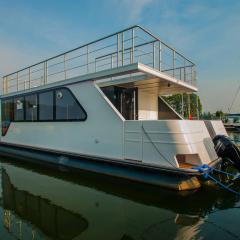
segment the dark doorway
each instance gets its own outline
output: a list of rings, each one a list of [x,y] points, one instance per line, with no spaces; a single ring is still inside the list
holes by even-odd
[[[126,120],[137,120],[138,118],[138,89],[136,88],[127,88],[112,86],[108,86],[110,87],[103,87],[102,89],[105,94],[118,110]]]

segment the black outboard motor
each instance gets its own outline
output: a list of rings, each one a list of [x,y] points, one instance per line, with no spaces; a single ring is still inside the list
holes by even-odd
[[[227,159],[230,160],[233,165],[240,171],[240,152],[239,148],[235,145],[229,137],[222,135],[218,135],[213,138],[213,142],[215,146],[215,150],[218,156],[222,158],[223,160],[223,164],[226,163]]]

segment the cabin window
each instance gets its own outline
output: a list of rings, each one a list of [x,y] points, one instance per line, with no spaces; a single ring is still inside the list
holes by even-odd
[[[85,120],[86,118],[86,114],[85,112],[71,93],[68,89],[65,88],[63,89],[56,90],[55,94],[56,108],[56,120]]]
[[[4,136],[6,134],[11,122],[12,120],[13,122],[14,116],[13,101],[12,97],[11,99],[7,99],[2,101],[2,135]]]
[[[37,121],[37,94],[33,94],[31,95],[25,96],[25,104],[26,112],[26,116],[25,120],[28,121]]]
[[[54,110],[53,103],[53,91],[49,91],[47,92],[39,93],[39,120],[41,121],[48,120],[46,121],[53,120],[54,116],[53,115],[53,108]]]
[[[5,136],[12,121],[20,122],[39,121],[82,121],[86,120],[87,116],[85,111],[69,89],[65,88],[58,89],[44,92],[34,93],[29,95],[21,96],[16,96],[11,98],[3,99],[1,104],[2,120],[2,136]]]
[[[18,98],[14,98],[14,120],[17,121],[23,121],[24,119],[24,97],[16,97]]]

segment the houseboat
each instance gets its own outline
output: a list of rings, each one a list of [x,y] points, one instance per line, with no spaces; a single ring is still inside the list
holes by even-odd
[[[38,163],[54,165],[77,170],[84,170],[178,190],[198,189],[201,185],[201,173],[195,168],[204,164],[211,166],[217,166],[221,160],[216,153],[212,139],[218,134],[227,135],[223,125],[221,121],[184,120],[181,114],[177,113],[161,96],[180,93],[197,93],[195,64],[173,48],[164,43],[161,39],[140,26],[133,26],[38,63],[7,75],[3,77],[3,93],[1,97],[2,129],[0,148],[1,155]]]

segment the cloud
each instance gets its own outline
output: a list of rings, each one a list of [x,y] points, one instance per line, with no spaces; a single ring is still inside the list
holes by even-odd
[[[153,2],[153,0],[122,0],[122,4],[124,4],[127,9],[128,9],[130,14],[127,16],[132,20],[138,21],[141,16],[142,13],[145,8]]]
[[[152,4],[156,0],[123,0],[121,1],[117,0],[114,0],[110,1],[114,6],[116,13],[116,17],[123,19],[128,22],[133,22],[135,23],[141,21],[144,10]]]

